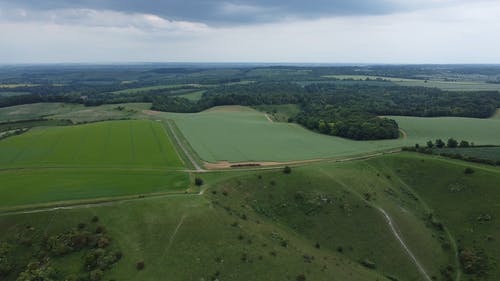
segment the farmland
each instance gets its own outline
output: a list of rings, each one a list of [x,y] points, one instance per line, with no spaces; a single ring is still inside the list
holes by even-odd
[[[437,154],[445,153],[448,154],[458,154],[466,157],[470,157],[480,159],[485,159],[495,161],[500,161],[500,147],[471,147],[469,148],[449,148],[433,149],[433,152]]]
[[[498,87],[499,67],[487,67],[371,66],[279,67],[247,66],[171,68],[167,66],[76,66],[10,70],[0,68],[0,83],[20,86],[0,89],[0,230],[0,281],[41,280],[96,281],[109,280],[276,280],[299,281],[323,280],[370,281],[497,281],[500,273],[497,263],[500,258],[498,219],[500,168],[491,163],[462,161],[467,157],[443,157],[425,148],[427,141],[455,139],[474,143],[474,148],[432,148],[436,151],[457,152],[473,157],[498,158],[500,142],[500,119],[494,108],[500,107],[500,93],[478,91],[483,85]],[[426,83],[425,87],[401,87],[402,83]],[[440,83],[454,91],[427,88]]]
[[[150,121],[113,121],[78,126],[54,127],[33,129],[23,135],[11,137],[0,142],[0,166],[3,182],[1,190],[4,199],[0,207],[18,205],[101,197],[181,190],[188,189],[188,175],[177,170],[182,169],[183,165],[172,145],[161,123]]]
[[[166,118],[172,118],[184,136],[202,159],[209,162],[226,161],[234,162],[247,161],[283,161],[306,160],[322,158],[343,157],[368,153],[410,145],[417,143],[423,144],[430,139],[442,138],[446,139],[450,137],[472,141],[478,144],[500,144],[499,120],[448,117],[444,118],[391,117],[396,120],[402,129],[407,133],[408,137],[395,140],[369,141],[354,141],[336,137],[317,134],[291,123],[270,122],[263,113],[244,107],[222,107],[215,109],[194,114],[177,114],[169,113],[157,115]]]
[[[328,75],[322,77],[327,78],[331,78],[348,81],[357,81],[360,83],[375,81],[386,82],[390,82],[400,86],[411,87],[433,87],[450,91],[496,91],[500,90],[500,85],[498,84],[489,83],[474,81],[446,81],[436,80],[414,79],[381,76],[359,75]]]

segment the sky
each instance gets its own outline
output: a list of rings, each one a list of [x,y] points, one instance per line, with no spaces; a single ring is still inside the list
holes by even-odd
[[[436,63],[500,63],[500,0],[271,0],[243,0],[239,1],[195,0],[0,0],[0,64],[33,63],[108,63],[147,62],[260,62],[283,63],[384,63],[392,64],[409,63],[419,64]]]

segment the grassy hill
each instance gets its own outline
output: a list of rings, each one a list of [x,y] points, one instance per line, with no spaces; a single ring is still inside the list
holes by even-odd
[[[29,226],[34,240],[73,227],[97,215],[118,249],[123,253],[123,258],[105,275],[105,279],[176,280],[305,280],[373,280],[426,280],[397,239],[380,209],[384,210],[392,220],[399,234],[429,276],[441,280],[456,280],[458,265],[456,254],[468,249],[488,260],[489,267],[483,275],[462,273],[461,280],[496,280],[498,273],[494,261],[500,257],[496,238],[499,234],[494,222],[500,211],[497,207],[500,173],[498,169],[425,155],[404,153],[345,163],[318,164],[292,168],[291,174],[284,174],[282,170],[227,172],[208,173],[200,175],[205,181],[203,195],[177,195],[139,199],[112,205],[28,214],[0,215],[0,228],[9,230],[0,233],[0,240],[15,243],[19,230]],[[83,268],[75,266],[83,253],[78,253],[51,260],[62,276],[75,272],[84,272]],[[25,260],[31,249],[25,246],[18,246],[20,261]],[[138,271],[135,264],[144,260],[145,270]],[[476,171],[472,174],[465,174],[464,169],[470,166]]]

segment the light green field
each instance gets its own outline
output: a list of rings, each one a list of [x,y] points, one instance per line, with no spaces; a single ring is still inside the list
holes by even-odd
[[[191,101],[195,101],[195,102],[201,99],[203,94],[207,91],[204,90],[200,90],[202,91],[197,91],[185,94],[175,96],[185,98]]]
[[[76,199],[86,199],[158,192],[183,191],[189,187],[189,174],[179,171],[183,165],[172,145],[163,125],[159,122],[140,120],[133,121],[114,121],[75,126],[55,127],[32,129],[27,133],[0,141],[0,171],[2,182],[0,193],[5,200],[1,200],[0,207],[7,207],[17,205],[35,204]]]
[[[341,157],[356,155],[405,146],[413,145],[417,143],[423,144],[430,139],[441,138],[446,139],[452,137],[458,139],[464,139],[480,144],[500,144],[500,119],[442,118],[391,117],[409,134],[407,139],[372,141],[356,141],[314,133],[296,124],[275,122],[270,122],[262,113],[246,107],[221,107],[194,114],[184,114],[164,113],[155,116],[173,119],[184,136],[201,158],[208,162],[227,161],[233,162],[246,161],[286,161]]]
[[[8,89],[12,88],[25,87],[31,87],[40,86],[37,84],[0,84],[0,88],[10,88]]]
[[[179,88],[183,87],[202,88],[203,86],[204,85],[196,84],[177,84],[173,85],[166,85],[148,86],[136,88],[127,89],[113,92],[118,94],[123,93],[135,93],[148,91],[155,90],[159,90],[166,89],[170,90]]]
[[[39,119],[43,118],[50,119],[64,119],[71,120],[74,122],[92,122],[104,120],[135,118],[144,110],[149,109],[152,105],[149,103],[137,103],[115,104],[87,107],[80,104],[58,103],[36,103],[34,104],[30,104],[1,108],[0,109],[0,122],[15,121],[33,119]],[[118,107],[122,107],[122,110],[118,110]]]
[[[324,78],[333,78],[343,80],[358,80],[360,81],[368,79],[372,80],[381,79],[388,81],[397,82],[404,82],[402,81],[409,82],[420,81],[422,80],[412,79],[401,78],[389,77],[378,76],[362,75],[325,75]]]
[[[457,81],[446,81],[428,80],[412,79],[389,77],[378,76],[358,75],[328,75],[322,77],[327,78],[333,78],[341,80],[348,80],[363,81],[367,79],[373,80],[382,79],[386,81],[389,81],[401,86],[412,87],[433,87],[438,88],[443,90],[456,91],[500,91],[500,85],[491,83],[479,82]]]
[[[80,110],[84,108],[84,106],[80,105],[61,103],[36,103],[34,104],[30,104],[15,106],[10,107],[0,108],[0,121],[13,121],[31,119],[38,119],[47,116],[58,114],[62,114],[69,113],[76,110]]]

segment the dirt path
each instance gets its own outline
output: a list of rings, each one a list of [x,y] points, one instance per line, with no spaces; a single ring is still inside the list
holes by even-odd
[[[427,281],[432,281],[428,274],[403,239],[397,230],[394,223],[392,219],[386,211],[380,207],[376,206],[370,202],[366,200],[363,196],[356,191],[349,188],[344,182],[337,180],[339,179],[331,178],[336,182],[341,185],[348,190],[352,190],[354,194],[367,204],[380,212],[384,217],[391,231],[394,235],[414,264],[425,279]]]
[[[274,123],[274,121],[270,118],[268,114],[264,114],[266,118],[270,123]]]
[[[400,133],[401,131],[402,137],[403,139],[407,139],[408,137],[408,135],[406,131],[400,128],[399,129]]]
[[[0,212],[0,217],[13,215],[32,214],[48,212],[52,212],[62,210],[84,209],[96,207],[107,206],[112,206],[134,201],[153,199],[167,197],[177,197],[194,196],[198,196],[202,195],[201,191],[200,193],[188,193],[190,194],[182,193],[156,195],[145,197],[138,197],[132,198],[111,200],[103,202],[87,203],[77,203],[69,204],[64,206],[44,207],[14,211],[10,211]]]
[[[169,240],[167,247],[164,250],[163,254],[162,255],[162,259],[160,260],[164,260],[165,255],[167,254],[171,246],[178,231],[182,225],[184,221],[187,216],[185,213],[181,218],[179,222],[174,230],[174,231],[170,237]]]
[[[197,172],[204,172],[205,170],[201,168],[184,146],[177,135],[174,129],[169,121],[166,122],[169,128],[169,129],[172,133],[176,142],[182,150],[193,166]]]
[[[396,229],[396,228],[392,219],[388,214],[386,211],[379,207],[375,208],[380,211],[383,215],[387,222],[392,232],[399,242],[408,255],[416,266],[420,272],[425,278],[428,281],[432,281],[432,280],[427,273],[421,264],[409,248],[400,235]]]

